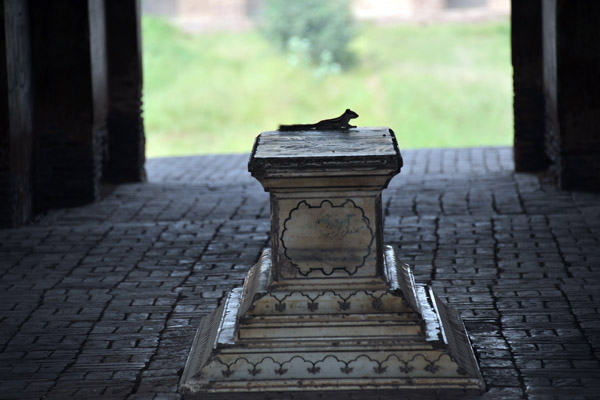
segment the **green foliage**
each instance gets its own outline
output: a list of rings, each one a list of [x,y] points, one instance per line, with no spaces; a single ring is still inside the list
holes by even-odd
[[[262,29],[267,38],[274,42],[280,50],[288,51],[290,64],[297,66],[312,65],[317,66],[317,75],[321,76],[333,73],[338,73],[342,67],[347,67],[355,60],[348,46],[355,34],[353,19],[348,0],[304,0],[300,1],[278,0],[266,0],[264,9]]]
[[[143,17],[144,113],[148,157],[194,154],[249,152],[256,135],[263,131],[276,129],[279,123],[310,123],[337,116],[347,107],[361,114],[354,124],[361,126],[389,126],[395,130],[401,148],[512,145],[512,76],[509,21],[462,25],[457,24],[382,26],[362,25],[350,45],[357,56],[356,67],[339,74],[329,74],[315,81],[312,70],[290,67],[286,59],[257,32],[219,33],[190,36],[161,20]]]

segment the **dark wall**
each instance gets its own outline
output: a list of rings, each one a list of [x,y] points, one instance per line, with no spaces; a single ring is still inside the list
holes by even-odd
[[[600,95],[600,1],[540,0],[512,0],[512,56],[514,75],[514,94],[515,140],[514,145],[515,167],[517,171],[530,171],[549,170],[562,189],[600,191]]]
[[[141,115],[142,80],[139,0],[0,0],[0,56],[3,61],[0,65],[0,227],[15,226],[26,222],[33,212],[84,204],[98,199],[102,179],[113,182],[144,180],[144,133]]]
[[[600,11],[600,2],[593,1],[545,0],[543,5],[544,21],[543,25],[544,39],[544,90],[546,102],[546,150],[552,161],[552,169],[557,177],[561,188],[579,190],[600,190]]]
[[[106,36],[108,52],[108,93],[109,99],[108,122],[108,151],[103,164],[103,176],[104,180],[117,183],[124,182],[137,182],[145,180],[145,138],[142,117],[142,72],[140,4],[139,0],[106,0],[105,6],[106,14]]]
[[[28,9],[25,2],[20,0],[1,0],[0,5],[0,19],[3,23],[0,30],[0,56],[3,61],[0,65],[0,226],[17,226],[22,224],[31,216],[32,204],[32,123],[33,108],[30,40]]]
[[[556,0],[545,0],[542,5],[543,23],[542,31],[543,57],[543,90],[545,102],[545,133],[544,137],[545,143],[545,152],[551,162],[551,168],[555,174],[561,162],[561,144],[558,121],[557,98],[556,37],[556,21],[555,17],[556,4]]]
[[[104,15],[101,7],[93,6],[94,1],[46,0],[31,0],[32,46],[35,85],[35,146],[36,168],[35,181],[36,195],[35,202],[37,210],[59,207],[80,205],[95,200],[99,194],[100,162],[105,137],[106,93],[106,66],[104,46]]]
[[[102,165],[103,161],[108,155],[108,143],[107,120],[109,104],[108,93],[108,76],[106,30],[106,22],[104,6],[104,1],[92,0],[88,0],[89,37],[90,64],[92,91],[92,96],[91,105],[93,114],[92,127],[93,150],[94,164],[94,179],[97,191],[102,175]],[[95,198],[99,195],[96,191]]]
[[[514,1],[511,16],[512,55],[514,96],[513,100],[514,118],[514,153],[515,169],[520,172],[538,171],[546,169],[549,164],[544,147],[545,123],[543,68],[542,17],[542,0],[529,0],[525,1]]]

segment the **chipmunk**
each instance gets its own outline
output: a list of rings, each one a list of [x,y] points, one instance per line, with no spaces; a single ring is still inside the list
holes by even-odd
[[[328,119],[320,121],[314,124],[304,124],[282,125],[279,126],[279,131],[287,131],[310,130],[347,130],[351,128],[355,128],[357,126],[350,125],[349,122],[350,120],[358,117],[359,115],[355,112],[347,108],[344,113],[340,116],[336,118]]]

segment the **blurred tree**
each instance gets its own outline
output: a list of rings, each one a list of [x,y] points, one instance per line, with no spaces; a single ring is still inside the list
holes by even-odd
[[[263,33],[282,50],[290,53],[290,63],[295,64],[312,64],[318,66],[317,71],[324,73],[335,73],[343,67],[349,67],[354,61],[354,56],[348,48],[348,44],[355,34],[355,27],[349,0],[304,0],[300,1],[278,0],[267,0],[264,7],[262,29]]]

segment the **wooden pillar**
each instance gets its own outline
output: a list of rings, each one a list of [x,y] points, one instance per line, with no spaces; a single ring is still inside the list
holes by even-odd
[[[21,225],[30,217],[32,209],[32,116],[33,111],[31,61],[28,9],[25,2],[18,0],[0,0],[0,80],[0,227],[8,227]]]
[[[539,171],[547,168],[549,161],[544,150],[545,121],[544,112],[543,55],[542,24],[542,0],[512,0],[511,30],[514,98],[513,104],[514,110],[514,158],[516,171],[521,172]]]
[[[599,76],[600,70],[600,2],[589,1],[545,0],[543,4],[544,20],[544,83],[546,98],[546,133],[547,153],[552,161],[552,171],[556,174],[561,189],[600,191],[600,88]]]
[[[108,109],[107,140],[108,151],[103,163],[103,179],[112,182],[137,182],[145,180],[145,140],[142,116],[142,66],[140,20],[140,0],[106,0],[105,4],[108,77],[108,93],[109,105]]]
[[[104,5],[102,0],[73,1],[65,0],[30,0],[33,70],[35,82],[34,103],[35,107],[34,130],[36,167],[35,172],[35,205],[38,210],[57,207],[75,206],[93,201],[98,197],[101,172],[101,162],[105,148],[107,99]]]

